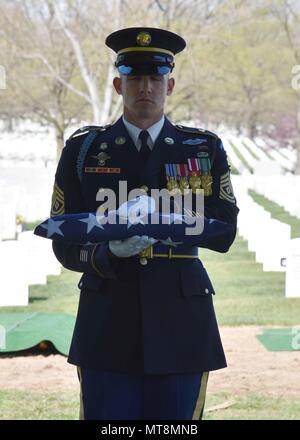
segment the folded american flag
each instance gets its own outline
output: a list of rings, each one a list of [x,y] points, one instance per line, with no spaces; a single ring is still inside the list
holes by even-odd
[[[143,196],[129,201],[125,204],[121,205],[119,209],[110,211],[106,215],[90,212],[60,215],[47,219],[35,228],[34,234],[46,238],[79,244],[94,244],[110,240],[121,240],[136,235],[146,235],[171,246],[182,244],[194,246],[200,246],[208,240],[219,238],[221,241],[233,232],[234,226],[219,220],[171,213],[172,214],[157,213],[150,197]]]

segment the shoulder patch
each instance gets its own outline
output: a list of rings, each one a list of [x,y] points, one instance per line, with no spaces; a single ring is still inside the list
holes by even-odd
[[[230,174],[228,170],[226,173],[221,176],[220,181],[220,189],[219,198],[225,200],[234,204],[236,204],[236,199],[234,195],[232,184],[230,178]]]
[[[104,126],[85,126],[80,128],[73,133],[68,139],[69,140],[74,139],[72,138],[78,137],[89,132],[93,130],[95,130],[99,132],[104,132],[113,124],[108,124]]]
[[[218,139],[218,136],[214,133],[210,131],[204,129],[198,128],[190,127],[179,125],[175,125],[175,127],[177,130],[191,134],[202,134],[211,136],[217,139]]]
[[[57,182],[55,181],[53,189],[51,204],[51,211],[50,216],[52,217],[58,215],[64,214],[65,210],[65,206],[64,193],[63,189],[59,187]]]

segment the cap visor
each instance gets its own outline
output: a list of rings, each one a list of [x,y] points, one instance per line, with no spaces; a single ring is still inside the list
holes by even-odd
[[[164,75],[170,72],[171,71],[171,67],[166,65],[162,66],[150,64],[146,64],[144,65],[131,66],[125,65],[119,65],[117,68],[120,74],[125,75],[129,75],[133,76],[138,75]]]

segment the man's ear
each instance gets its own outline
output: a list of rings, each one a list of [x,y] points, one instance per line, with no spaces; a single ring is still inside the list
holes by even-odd
[[[167,92],[167,96],[170,96],[172,94],[175,84],[175,79],[173,77],[168,79]]]
[[[121,78],[117,77],[116,76],[113,80],[113,84],[116,91],[120,96],[122,93],[122,82]]]

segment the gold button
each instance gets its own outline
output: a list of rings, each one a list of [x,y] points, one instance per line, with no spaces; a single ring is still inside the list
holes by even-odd
[[[147,262],[147,258],[143,257],[141,258],[140,259],[140,264],[143,265],[147,265],[148,261]]]

